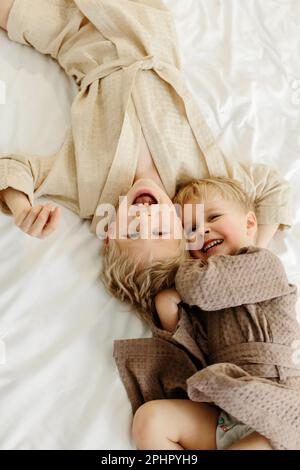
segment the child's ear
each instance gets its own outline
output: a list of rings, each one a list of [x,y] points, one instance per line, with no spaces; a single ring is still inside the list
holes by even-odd
[[[256,234],[257,230],[257,219],[255,214],[253,211],[249,211],[247,215],[247,235],[249,236],[253,236]]]

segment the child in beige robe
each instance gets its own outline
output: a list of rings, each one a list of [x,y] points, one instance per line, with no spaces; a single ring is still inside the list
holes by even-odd
[[[95,232],[98,219],[96,212],[97,206],[103,202],[117,206],[119,196],[127,194],[135,181],[140,150],[144,154],[147,148],[165,192],[171,200],[175,195],[177,187],[196,177],[231,176],[241,181],[246,190],[256,199],[258,224],[275,224],[282,229],[291,224],[290,189],[288,183],[275,171],[263,165],[248,166],[228,159],[221,152],[185,84],[179,57],[176,31],[172,15],[161,0],[38,0],[5,0],[0,7],[1,26],[6,28],[10,39],[52,57],[78,85],[78,93],[71,108],[72,126],[60,151],[47,157],[28,155],[0,155],[0,191],[10,187],[24,194],[32,207],[35,198],[45,195],[71,209],[83,218],[92,220],[91,230]],[[8,214],[12,212],[2,197],[1,210]]]
[[[71,127],[62,146],[55,154],[47,156],[29,155],[0,155],[0,209],[7,214],[13,214],[15,224],[27,234],[42,239],[51,234],[58,226],[60,214],[54,204],[34,206],[34,199],[45,196],[77,213],[80,217],[91,221],[91,231],[99,236],[98,228],[102,221],[101,210],[108,203],[115,213],[121,195],[127,195],[129,199],[141,188],[145,188],[146,193],[153,192],[156,199],[161,192],[170,206],[178,188],[194,178],[214,176],[234,177],[239,180],[254,202],[258,225],[258,246],[266,246],[278,228],[282,230],[292,225],[291,187],[276,171],[262,164],[249,165],[224,157],[186,85],[181,68],[174,19],[162,0],[4,0],[0,3],[0,26],[6,30],[10,39],[52,57],[78,85],[78,91],[71,108]],[[139,297],[148,281],[143,275],[145,265],[151,267],[154,259],[176,264],[180,256],[181,244],[170,239],[148,240],[110,240],[106,231],[104,236],[109,243],[103,249],[103,281],[108,291],[121,300],[139,305],[148,303],[149,299]],[[159,272],[158,276],[161,280],[169,274]],[[137,265],[138,256],[142,263]]]

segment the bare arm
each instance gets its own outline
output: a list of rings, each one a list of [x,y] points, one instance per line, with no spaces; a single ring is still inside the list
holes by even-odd
[[[5,189],[0,192],[0,199],[5,202],[11,211],[14,217],[15,217],[23,210],[31,207],[31,205],[27,196],[22,192],[9,187],[9,188]]]
[[[12,6],[14,2],[14,0],[0,0],[0,27],[5,30],[7,31],[7,23],[9,14]]]
[[[155,298],[155,304],[162,328],[167,331],[172,332],[175,330],[177,324],[179,319],[178,312],[178,304],[182,301],[179,295],[175,289],[166,289],[157,294]]]

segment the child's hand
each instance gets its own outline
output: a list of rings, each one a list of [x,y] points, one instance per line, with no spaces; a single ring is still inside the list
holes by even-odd
[[[16,215],[14,220],[16,226],[29,235],[40,239],[44,239],[48,236],[52,234],[56,229],[60,218],[61,212],[59,207],[55,207],[50,203],[45,205],[40,205],[32,207],[28,207],[23,210]]]
[[[169,288],[171,289],[166,289],[158,293],[155,297],[155,306],[163,329],[173,332],[175,329],[178,322],[178,304],[182,301],[178,293],[175,288]]]

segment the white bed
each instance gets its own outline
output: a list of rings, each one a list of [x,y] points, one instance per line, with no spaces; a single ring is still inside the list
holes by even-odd
[[[58,231],[48,239],[41,241],[25,235],[14,226],[11,217],[0,216],[0,449],[134,449],[130,434],[131,413],[130,405],[112,357],[113,339],[118,338],[149,336],[149,330],[131,313],[129,308],[107,295],[99,279],[101,260],[99,256],[100,242],[89,232],[89,224],[62,207],[62,219]],[[188,84],[224,152],[242,160],[262,162],[276,166],[290,181],[294,190],[294,227],[288,233],[278,233],[271,246],[284,263],[291,281],[300,287],[300,205],[298,197],[300,182],[300,2],[292,0],[164,0],[174,13],[178,33],[183,66]],[[60,147],[70,122],[70,106],[76,89],[56,63],[31,49],[9,41],[2,31],[0,40],[0,153],[24,152],[45,155],[53,152]],[[6,86],[5,105],[4,100],[4,81]]]

